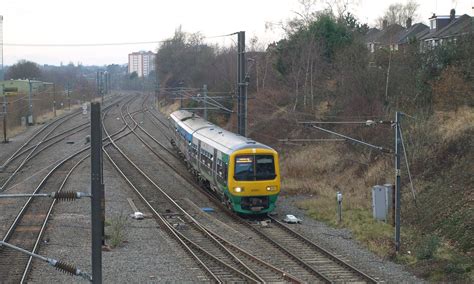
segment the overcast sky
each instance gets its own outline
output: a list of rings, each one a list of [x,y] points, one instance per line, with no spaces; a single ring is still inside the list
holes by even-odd
[[[241,0],[237,1],[219,0],[135,0],[131,1],[109,0],[0,0],[0,13],[3,17],[4,64],[11,65],[24,58],[41,64],[80,63],[86,65],[102,65],[116,63],[120,64],[127,63],[127,53],[140,50],[156,50],[158,44],[92,47],[27,47],[11,46],[7,44],[84,44],[158,41],[171,37],[178,26],[182,24],[182,29],[187,32],[199,32],[208,37],[226,34],[242,30],[246,31],[247,40],[256,35],[263,44],[280,39],[282,35],[281,30],[276,26],[271,30],[266,30],[265,22],[275,23],[296,16],[295,11],[301,10],[297,0]],[[420,20],[426,22],[432,13],[448,15],[451,8],[456,8],[456,14],[473,14],[474,0],[418,0]],[[355,0],[360,3],[352,11],[361,21],[374,25],[376,20],[391,3],[404,3],[408,0]],[[205,41],[226,45],[233,43],[234,37],[210,38]],[[323,9],[324,5],[319,3],[317,10]]]

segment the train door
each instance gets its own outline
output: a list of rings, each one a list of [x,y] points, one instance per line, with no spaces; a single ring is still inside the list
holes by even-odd
[[[196,161],[198,171],[201,172],[201,162],[200,162],[202,158],[201,157],[201,142],[199,139],[197,144],[198,145],[197,154],[197,163]]]
[[[217,188],[216,174],[217,170],[217,149],[214,149],[212,163],[212,169],[213,185]]]

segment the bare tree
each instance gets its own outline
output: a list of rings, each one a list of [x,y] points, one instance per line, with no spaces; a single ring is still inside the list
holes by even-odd
[[[399,3],[395,3],[390,5],[385,12],[383,16],[378,18],[377,22],[380,27],[383,27],[383,21],[386,20],[388,25],[394,24],[398,24],[404,26],[405,26],[408,19],[415,20],[418,18],[417,11],[419,4],[414,0],[410,0],[405,4]]]
[[[360,0],[319,0],[326,6],[326,10],[328,10],[338,18],[342,18],[345,14],[360,4]]]
[[[37,63],[25,60],[20,60],[15,64],[9,67],[5,75],[6,80],[7,79],[39,79],[41,76],[41,71]]]

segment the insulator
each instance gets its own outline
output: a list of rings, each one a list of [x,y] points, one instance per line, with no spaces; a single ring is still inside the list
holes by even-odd
[[[54,194],[54,198],[59,201],[72,201],[77,199],[77,196],[76,192],[68,191],[60,191],[62,192],[57,192]]]
[[[73,265],[61,261],[57,261],[55,265],[53,266],[57,269],[62,271],[67,274],[76,275],[77,273],[77,268]]]

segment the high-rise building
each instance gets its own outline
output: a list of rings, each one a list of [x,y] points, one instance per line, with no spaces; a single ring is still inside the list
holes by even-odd
[[[138,52],[134,52],[128,55],[128,71],[130,75],[132,73],[136,71],[139,77],[144,77],[148,76],[151,71],[155,69],[155,58],[156,54],[150,51],[147,52],[143,51]]]

